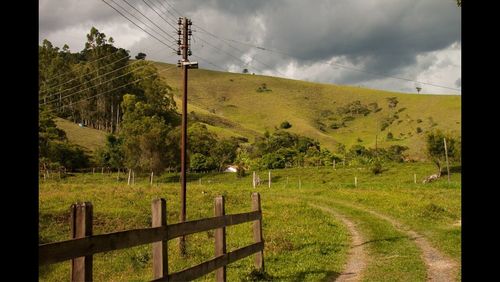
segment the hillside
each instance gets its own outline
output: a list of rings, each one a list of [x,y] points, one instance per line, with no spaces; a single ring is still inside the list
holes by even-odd
[[[292,125],[289,131],[314,138],[320,141],[323,146],[335,151],[338,141],[348,148],[356,144],[374,148],[377,134],[378,147],[385,147],[395,144],[408,146],[410,156],[417,159],[424,158],[425,133],[435,127],[461,135],[461,96],[441,95],[410,94],[376,90],[358,87],[316,83],[258,75],[230,73],[197,69],[189,72],[188,112],[196,115],[199,120],[210,125],[209,129],[221,136],[243,136],[252,141],[257,134],[262,134],[267,130],[272,131],[287,119]],[[175,98],[180,112],[180,94],[181,73],[179,69],[170,69],[161,74],[174,91]],[[366,115],[360,114],[349,114],[342,115],[338,113],[339,107],[344,107],[350,103],[355,105],[355,101],[360,101],[358,105],[373,110]],[[397,105],[390,109],[388,98],[396,97]],[[394,137],[391,141],[385,138],[390,131]],[[169,64],[157,63],[160,70]],[[382,130],[383,121],[389,125]]]
[[[106,133],[103,131],[86,127],[80,127],[79,125],[67,120],[59,118],[56,118],[55,120],[57,127],[58,127],[66,132],[67,137],[70,142],[81,146],[85,149],[91,152],[95,151],[100,146],[104,145],[105,141]]]
[[[316,139],[325,147],[335,152],[339,142],[349,147],[358,144],[368,147],[375,147],[376,137],[378,146],[402,145],[410,147],[408,154],[415,159],[425,158],[425,133],[432,129],[437,128],[460,135],[461,127],[461,96],[446,95],[407,94],[356,87],[317,83],[258,75],[221,72],[201,69],[190,70],[189,77],[188,112],[201,122],[207,125],[208,129],[221,137],[246,137],[250,142],[267,130],[273,132],[285,119],[293,126],[286,130]],[[89,128],[82,128],[68,121],[57,119],[58,126],[67,132],[69,140],[92,151],[104,143],[105,132]],[[181,71],[175,67],[160,74],[172,88],[179,113],[181,110]],[[389,107],[389,99],[394,96],[396,101],[394,108]],[[160,70],[171,65],[162,63],[155,63]],[[338,113],[341,107],[348,108],[347,113]],[[386,138],[389,132],[393,135],[392,141]]]

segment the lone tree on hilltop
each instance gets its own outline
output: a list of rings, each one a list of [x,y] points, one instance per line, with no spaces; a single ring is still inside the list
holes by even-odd
[[[146,54],[144,53],[140,52],[134,57],[138,60],[144,60],[146,58]]]

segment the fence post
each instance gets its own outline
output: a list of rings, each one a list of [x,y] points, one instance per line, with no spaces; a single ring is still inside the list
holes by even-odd
[[[153,185],[153,180],[154,174],[152,170],[151,174],[150,185]]]
[[[226,228],[222,227],[215,230],[215,256],[217,257],[226,254]],[[215,216],[225,216],[225,205],[223,196],[217,196],[215,200],[214,210]],[[216,269],[215,276],[217,282],[226,282],[226,266]]]
[[[414,184],[417,184],[417,181],[416,174],[414,174]]]
[[[129,168],[128,180],[127,184],[130,185],[131,177],[131,169]]]
[[[72,238],[80,238],[92,235],[92,226],[93,210],[92,205],[89,201],[84,203],[79,203],[71,205],[71,224]],[[92,273],[93,259],[93,255],[72,259],[71,270],[71,281],[76,281],[80,282],[87,281],[93,281]]]
[[[253,182],[252,182],[254,190],[256,187],[256,174],[254,170],[253,172]]]
[[[271,177],[271,171],[269,171],[268,176],[268,187],[271,188],[271,180],[272,182]]]
[[[156,279],[166,277],[168,276],[168,241],[160,241],[152,243],[153,274],[155,280]],[[154,199],[152,202],[152,227],[159,227],[167,225],[166,219],[166,203],[165,199]]]
[[[262,242],[263,242],[262,229],[262,219],[260,219],[253,222],[253,233],[254,241],[255,243]],[[256,252],[255,261],[255,267],[256,267],[258,271],[264,272],[264,261],[263,250],[257,253]],[[260,197],[260,193],[252,193],[252,210],[254,211],[258,211],[262,213]]]

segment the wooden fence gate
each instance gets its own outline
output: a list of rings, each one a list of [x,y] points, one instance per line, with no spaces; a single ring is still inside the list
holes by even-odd
[[[224,197],[220,196],[215,199],[215,217],[167,225],[166,201],[162,199],[155,199],[152,203],[152,228],[136,229],[104,234],[92,235],[93,206],[90,202],[71,205],[72,239],[63,241],[39,245],[39,265],[46,265],[71,259],[71,281],[93,281],[92,269],[93,254],[132,247],[152,243],[153,281],[186,281],[195,279],[216,270],[216,281],[226,281],[226,265],[255,253],[255,266],[257,270],[264,272],[264,259],[263,255],[264,245],[262,233],[262,213],[259,193],[252,193],[252,211],[247,213],[225,215]],[[190,268],[174,273],[168,274],[168,241],[181,236],[207,231],[215,228],[215,258]],[[253,237],[255,243],[228,253],[226,251],[226,236],[225,227],[253,221]]]

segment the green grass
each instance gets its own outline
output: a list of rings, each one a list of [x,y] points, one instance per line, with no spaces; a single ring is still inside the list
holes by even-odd
[[[387,147],[394,144],[410,146],[409,155],[416,159],[424,159],[425,133],[435,128],[460,133],[461,121],[461,96],[441,95],[409,94],[340,85],[316,83],[258,75],[230,73],[197,69],[190,70],[188,112],[214,115],[239,126],[234,126],[215,121],[212,125],[223,128],[253,140],[255,134],[263,134],[266,129],[271,131],[285,120],[293,124],[289,131],[308,136],[319,140],[324,147],[334,150],[338,141],[345,144],[348,148],[356,143],[374,148],[376,135],[378,135],[378,147]],[[359,99],[365,105],[375,102],[383,110],[364,116],[357,117],[352,121],[346,123],[349,126],[335,130],[327,127],[333,122],[332,118],[340,118],[336,113],[337,108]],[[181,73],[177,68],[161,73],[168,84],[173,87],[175,97],[180,109],[180,89]],[[397,111],[399,118],[383,131],[380,131],[382,120]],[[388,109],[387,97],[397,97],[399,102],[395,109]],[[256,92],[261,83],[267,83],[268,92]],[[329,117],[321,117],[322,111],[330,111],[335,114]],[[320,131],[317,120],[327,125],[325,131]],[[393,132],[394,140],[390,141],[386,140],[387,132]],[[169,64],[156,63],[160,70]],[[423,133],[417,133],[417,127],[422,129]],[[363,142],[356,142],[359,137]]]
[[[104,145],[105,141],[106,133],[103,131],[87,127],[79,127],[79,125],[68,120],[57,118],[55,120],[57,127],[58,127],[66,132],[67,137],[70,142],[81,146],[85,149],[91,152]]]
[[[434,247],[460,262],[460,226],[454,225],[460,218],[461,209],[460,202],[461,187],[460,174],[452,174],[450,186],[445,178],[429,184],[413,184],[413,173],[417,173],[419,179],[434,172],[433,164],[419,163],[387,165],[388,170],[376,176],[364,167],[338,167],[335,171],[331,167],[272,170],[273,182],[270,190],[265,183],[256,189],[261,193],[263,213],[264,252],[267,274],[275,280],[288,281],[318,281],[339,275],[345,262],[350,240],[346,229],[339,220],[309,205],[311,202],[337,210],[357,223],[362,233],[369,241],[366,245],[372,259],[367,266],[368,271],[364,281],[425,281],[425,271],[416,245],[387,222],[362,210],[369,209],[392,217],[428,238]],[[94,234],[146,227],[151,223],[151,199],[161,196],[167,200],[168,223],[179,222],[179,185],[177,175],[165,174],[156,178],[157,183],[150,187],[146,175],[138,174],[135,186],[127,186],[124,174],[118,183],[115,175],[86,174],[40,182],[39,212],[40,224],[40,243],[52,242],[69,238],[69,206],[76,201],[92,201],[94,208]],[[188,184],[187,202],[188,220],[192,220],[212,216],[214,198],[218,195],[226,195],[226,214],[250,211],[251,173],[240,180],[232,173],[195,175]],[[95,255],[94,264],[95,281],[145,281],[152,278],[150,245]],[[188,259],[180,259],[175,240],[169,242],[169,271],[178,271],[211,258],[214,254],[214,243],[211,231],[188,236]],[[228,250],[234,250],[252,242],[251,225],[247,223],[227,228]],[[40,268],[40,281],[66,280],[69,272],[69,261]],[[249,279],[253,263],[250,257],[228,266],[228,281]],[[213,281],[213,273],[199,279]],[[261,179],[267,179],[267,171],[259,172]],[[358,176],[358,187],[354,188],[353,177]],[[297,188],[300,176],[301,188]]]

